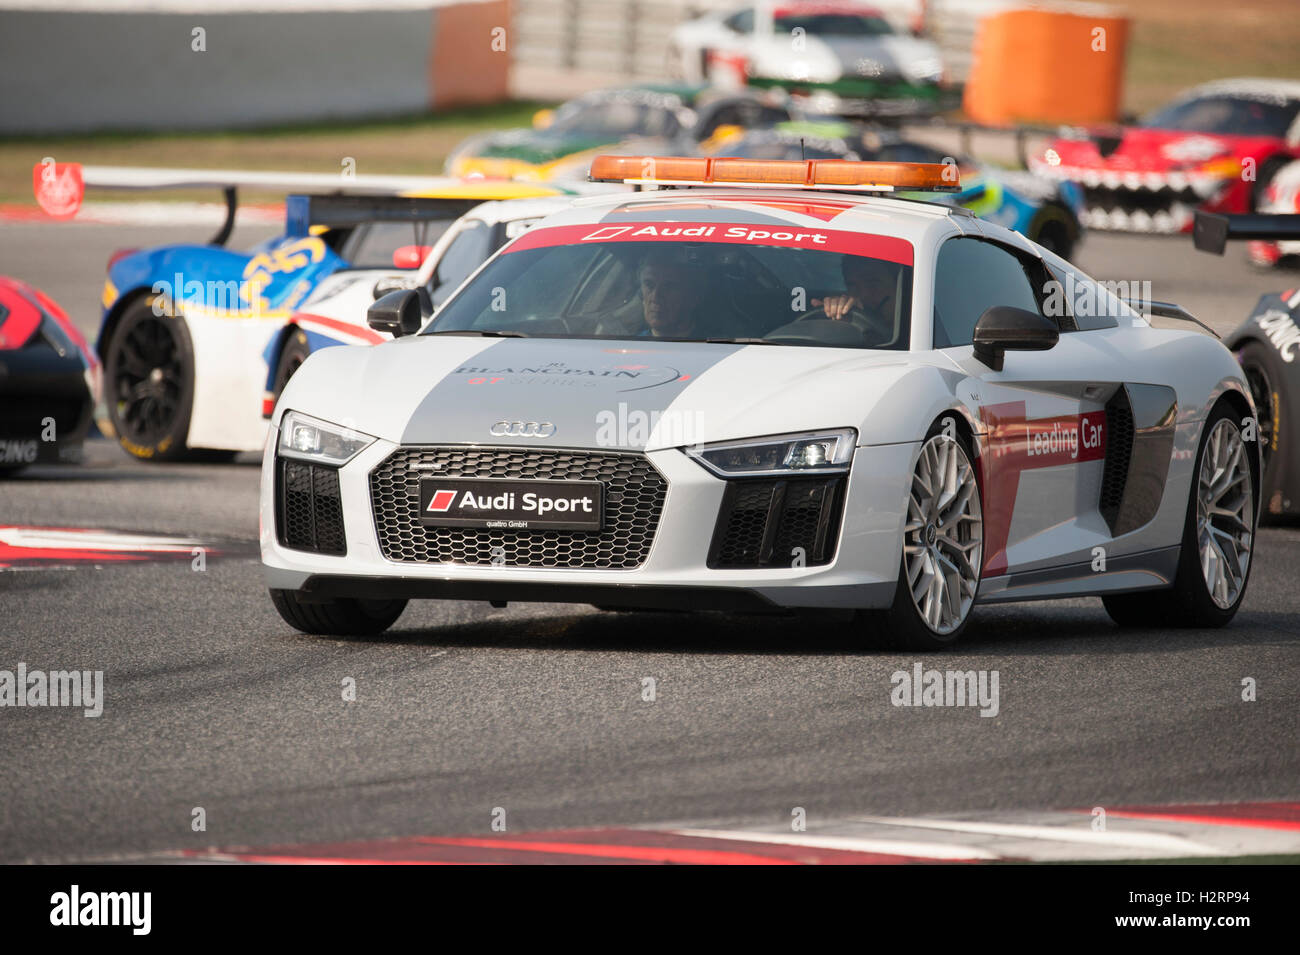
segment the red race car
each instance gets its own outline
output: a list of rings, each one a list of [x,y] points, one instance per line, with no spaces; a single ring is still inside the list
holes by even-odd
[[[99,395],[101,367],[84,338],[61,308],[41,291],[14,278],[0,277],[0,477],[32,464],[78,461]]]
[[[1254,212],[1262,204],[1268,184],[1280,169],[1300,155],[1300,81],[1266,79],[1231,79],[1195,87],[1135,126],[1068,131],[1030,159],[1031,170],[1042,175],[1079,183],[1084,191],[1083,224],[1095,229],[1169,233],[1190,231],[1195,209],[1224,213]]]

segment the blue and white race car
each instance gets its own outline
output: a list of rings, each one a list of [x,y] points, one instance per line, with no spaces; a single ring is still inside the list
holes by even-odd
[[[125,188],[189,188],[216,185],[227,192],[228,214],[225,225],[210,243],[122,251],[112,257],[102,299],[103,315],[95,347],[104,364],[104,401],[119,442],[131,455],[148,460],[221,457],[261,449],[265,438],[264,397],[274,392],[286,349],[301,341],[294,315],[327,277],[341,283],[377,270],[391,282],[415,273],[436,241],[461,216],[485,200],[576,194],[581,187],[420,177],[356,177],[341,183],[337,176],[86,168],[86,185]],[[234,221],[236,185],[272,188],[288,183],[330,190],[327,194],[288,196],[284,233],[243,252],[224,247]],[[377,339],[357,321],[333,324],[321,315],[311,329],[319,344]]]

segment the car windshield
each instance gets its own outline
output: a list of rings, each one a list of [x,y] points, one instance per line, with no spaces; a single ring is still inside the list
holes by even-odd
[[[821,13],[777,15],[774,21],[776,32],[788,34],[796,28],[802,28],[807,35],[818,36],[853,37],[890,35],[894,32],[888,22],[879,17],[845,14]]]
[[[537,227],[508,247],[443,307],[423,333],[568,338],[655,338],[694,341],[721,340],[768,344],[904,349],[909,346],[913,248],[903,239],[850,232],[753,223],[681,222]]]
[[[1210,96],[1176,103],[1157,112],[1145,119],[1142,124],[1146,128],[1176,130],[1226,135],[1284,137],[1300,111],[1300,100],[1267,101],[1225,96]]]

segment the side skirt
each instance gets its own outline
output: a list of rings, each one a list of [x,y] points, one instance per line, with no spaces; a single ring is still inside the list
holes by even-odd
[[[1108,559],[1104,570],[1094,570],[1090,561],[984,579],[981,584],[977,600],[980,604],[1084,596],[1158,589],[1171,586],[1176,572],[1180,550],[1179,545]]]

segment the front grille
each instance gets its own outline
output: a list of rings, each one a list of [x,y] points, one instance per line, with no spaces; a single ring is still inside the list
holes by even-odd
[[[1081,221],[1091,229],[1170,233],[1182,231],[1193,220],[1193,210],[1206,200],[1190,187],[1178,190],[1167,187],[1155,190],[1099,187],[1092,187],[1084,189],[1084,207],[1080,215]]]
[[[1099,502],[1099,511],[1113,532],[1116,525],[1127,482],[1135,430],[1133,415],[1125,388],[1120,388],[1105,406],[1106,420],[1106,448]]]
[[[708,566],[712,568],[754,568],[772,566],[811,566],[829,563],[834,555],[843,501],[844,477],[818,478],[739,480],[728,482],[709,554]]]
[[[371,500],[381,552],[391,561],[522,567],[603,569],[631,569],[641,566],[647,558],[657,530],[668,483],[642,454],[509,448],[447,447],[417,447],[396,450],[370,473]],[[422,477],[600,481],[604,490],[604,529],[598,532],[539,530],[530,531],[424,526],[419,519],[419,482]]]
[[[334,555],[346,555],[346,546],[337,469],[284,458],[280,458],[277,474],[277,534],[281,545],[294,549]]]

